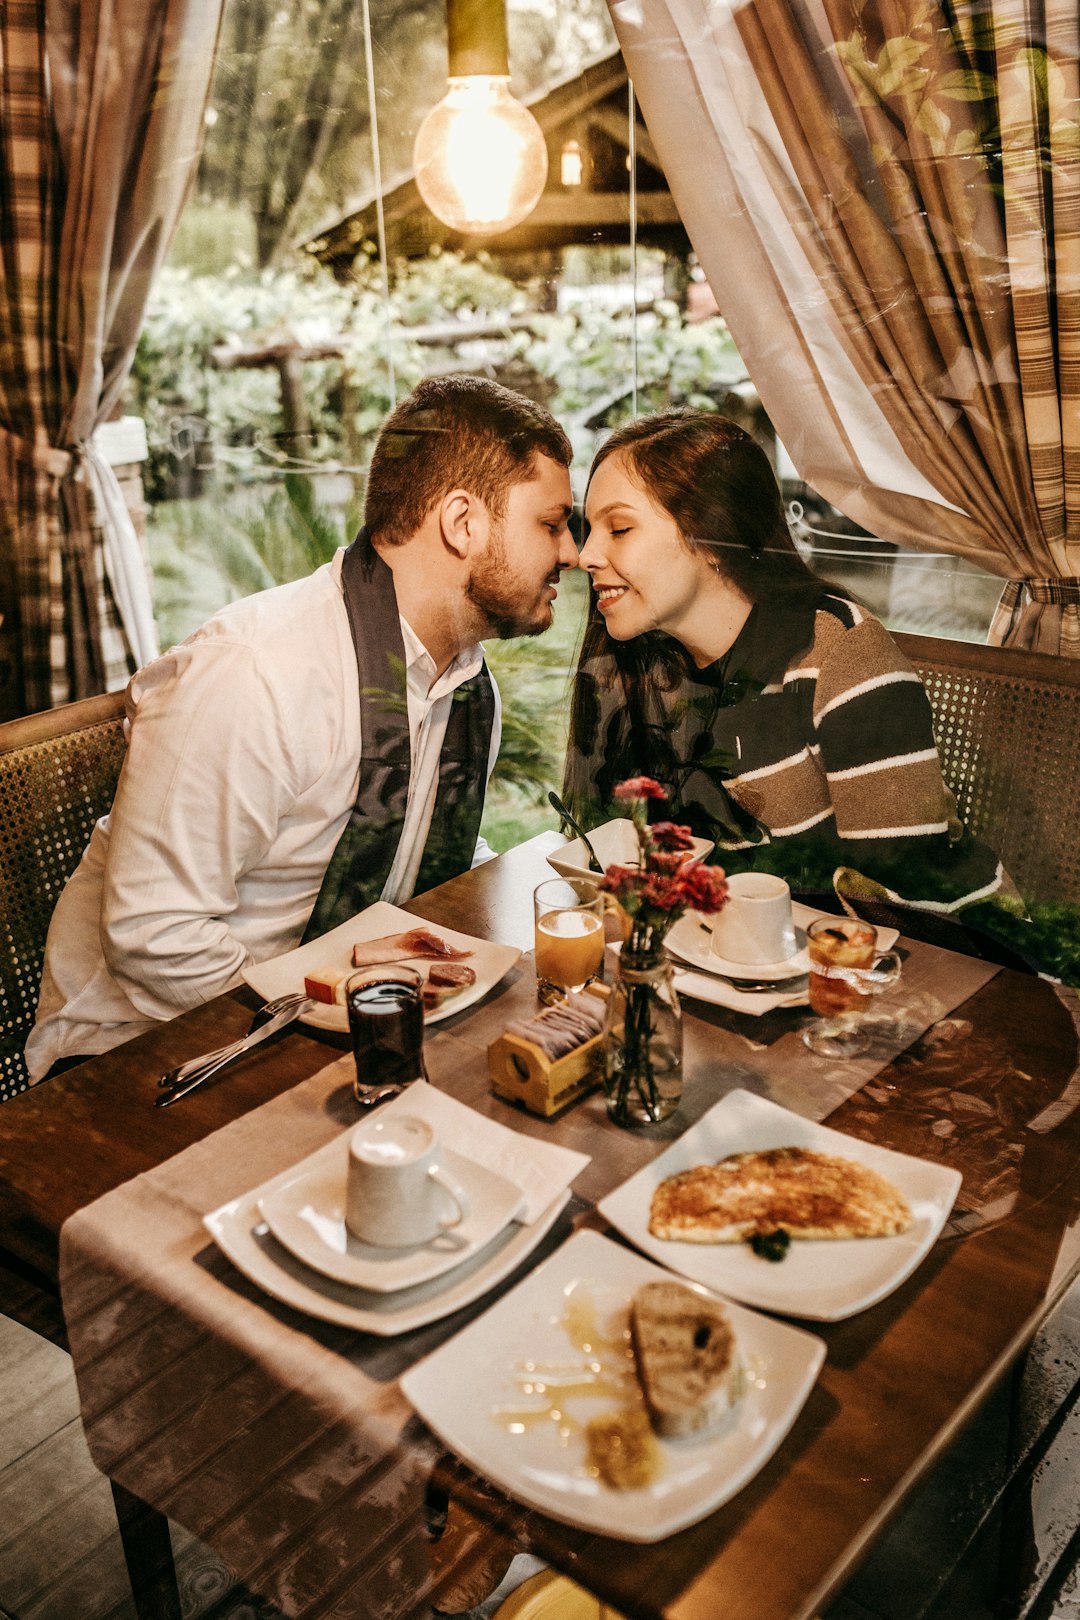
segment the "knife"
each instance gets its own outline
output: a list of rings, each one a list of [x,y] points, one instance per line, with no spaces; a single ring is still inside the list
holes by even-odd
[[[194,1074],[156,1098],[155,1107],[166,1107],[186,1095],[222,1069],[277,1033],[312,1007],[311,1000],[303,1000],[293,1005],[286,1007],[264,1025],[240,1041],[223,1056],[219,1057]]]

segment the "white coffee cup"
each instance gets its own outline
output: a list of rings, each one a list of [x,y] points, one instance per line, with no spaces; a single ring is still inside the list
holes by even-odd
[[[727,878],[728,901],[714,919],[710,952],[730,963],[751,966],[761,966],[784,962],[796,952],[796,942],[790,888],[782,878],[767,873],[741,872]]]
[[[345,1225],[363,1243],[386,1248],[403,1248],[423,1244],[460,1224],[469,1215],[469,1203],[463,1188],[439,1163],[439,1140],[433,1128],[423,1119],[413,1115],[391,1115],[362,1121],[350,1137],[346,1192]]]

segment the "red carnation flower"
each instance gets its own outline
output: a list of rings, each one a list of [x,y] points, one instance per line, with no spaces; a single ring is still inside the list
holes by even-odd
[[[597,890],[610,893],[621,902],[634,894],[639,887],[641,875],[639,869],[626,867],[613,864],[607,867],[603,876],[597,879]]]
[[[721,910],[727,899],[727,884],[722,870],[695,862],[683,866],[677,880],[681,901],[686,907],[704,914],[712,914]]]
[[[656,849],[669,852],[680,851],[690,851],[693,847],[693,836],[689,826],[677,824],[670,821],[662,821],[652,825],[649,830],[652,841]]]
[[[613,795],[615,799],[666,799],[667,795],[662,786],[653,779],[645,776],[628,778],[616,786]]]
[[[642,907],[666,914],[682,911],[686,903],[682,894],[680,880],[657,873],[649,873],[640,889],[641,903]]]
[[[667,852],[652,850],[648,856],[648,870],[653,873],[669,876],[674,876],[682,867],[685,863],[687,858],[686,852]]]

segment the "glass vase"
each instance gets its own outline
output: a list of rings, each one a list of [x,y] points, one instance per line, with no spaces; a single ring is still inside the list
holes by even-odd
[[[603,1045],[606,1100],[609,1115],[618,1126],[629,1127],[655,1124],[671,1115],[678,1106],[682,1092],[682,1013],[672,977],[672,962],[664,956],[633,956],[624,949],[608,1002]]]

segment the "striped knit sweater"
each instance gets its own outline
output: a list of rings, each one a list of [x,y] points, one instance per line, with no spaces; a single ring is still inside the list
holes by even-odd
[[[996,892],[1003,879],[994,853],[965,834],[942,778],[926,691],[882,625],[864,610],[840,596],[829,595],[814,608],[754,610],[727,657],[702,672],[688,668],[673,691],[654,693],[647,703],[627,702],[604,660],[578,677],[594,684],[592,736],[572,739],[570,772],[573,796],[588,781],[597,811],[621,777],[641,773],[657,777],[670,790],[670,814],[716,842],[725,869],[754,866],[782,873],[800,891],[829,889],[841,868],[857,890],[860,875],[894,899],[950,911]]]

